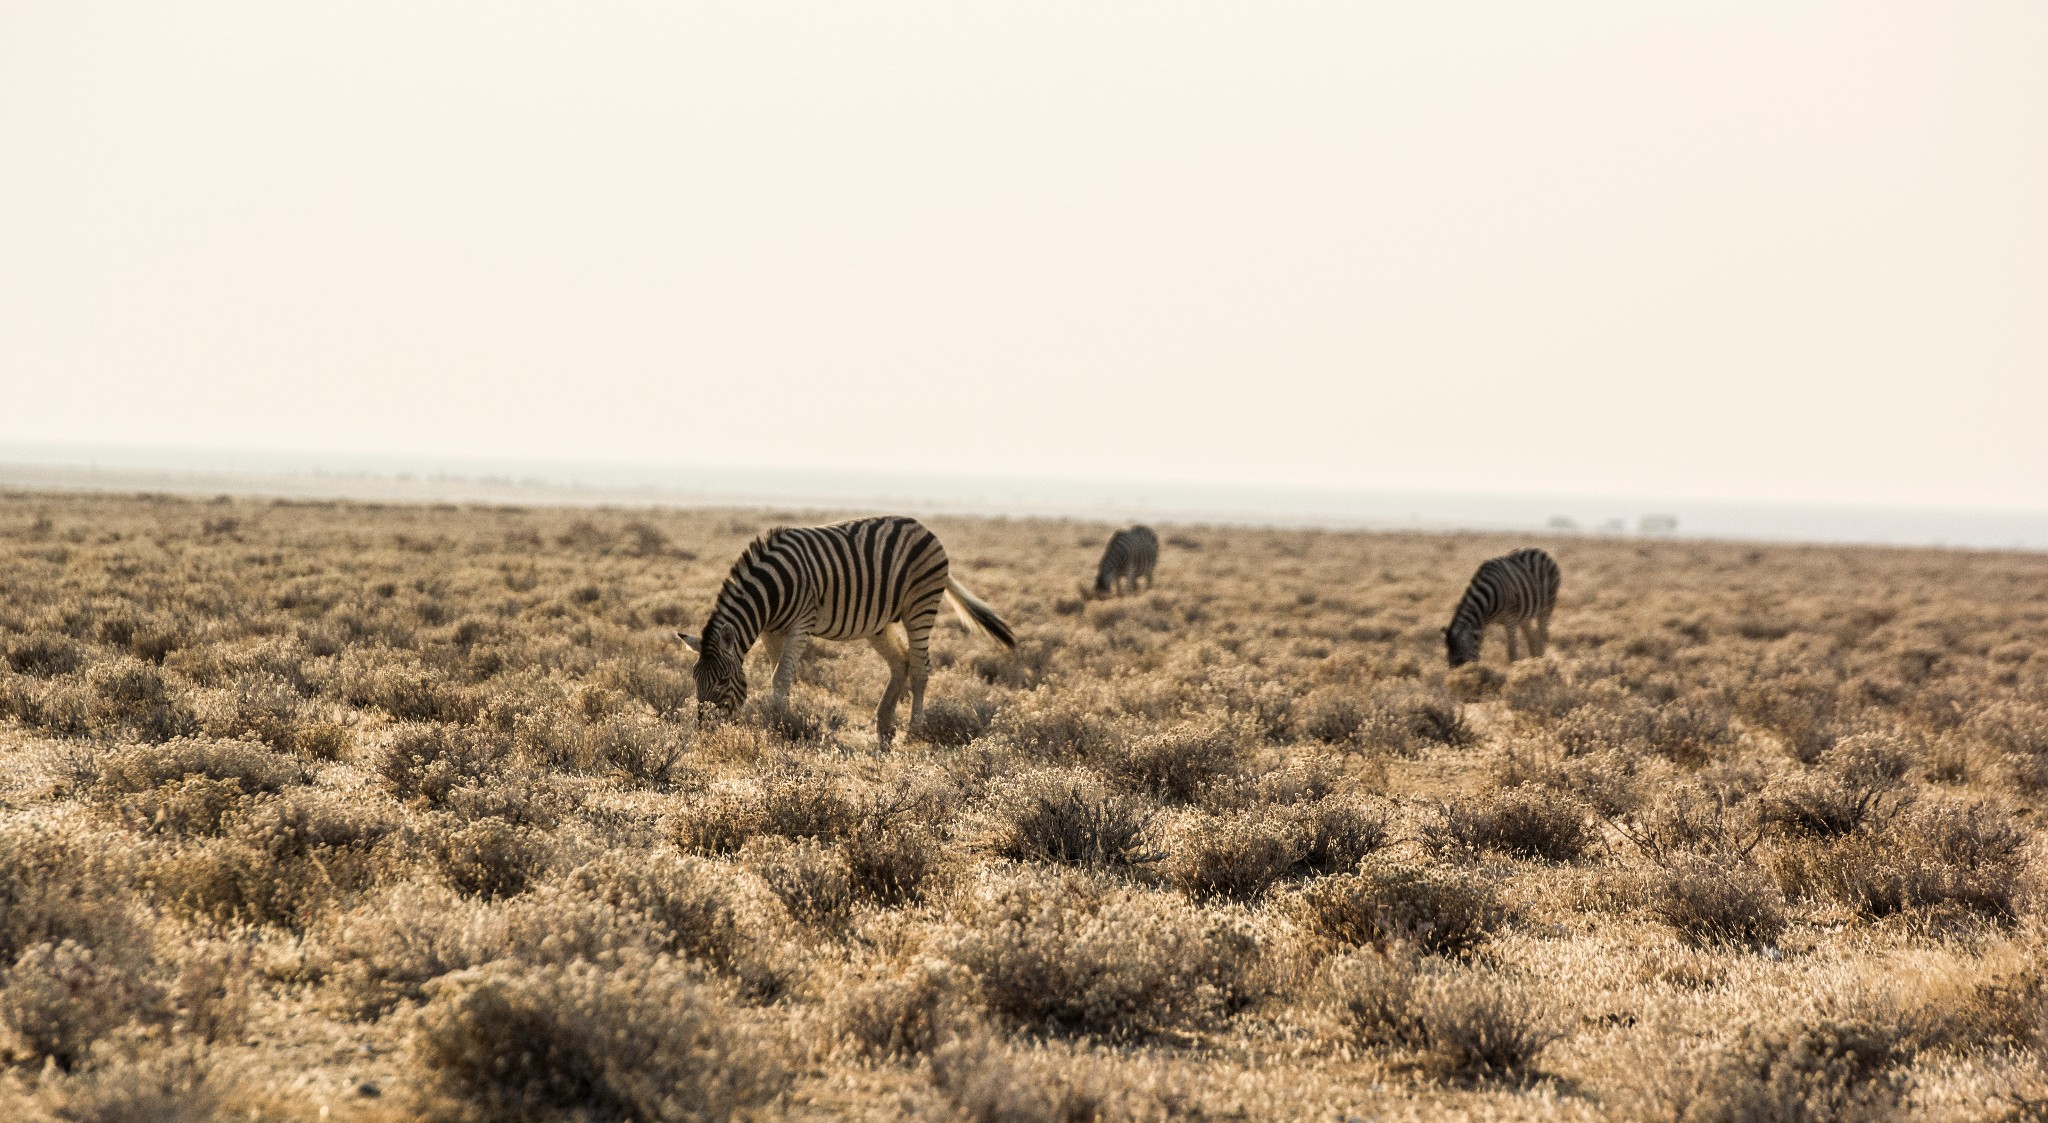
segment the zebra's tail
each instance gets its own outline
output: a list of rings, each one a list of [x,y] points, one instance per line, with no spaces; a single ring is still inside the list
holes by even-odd
[[[973,595],[958,580],[949,578],[946,591],[948,599],[959,618],[971,630],[986,635],[1008,649],[1014,650],[1016,642],[1012,629],[990,606]]]

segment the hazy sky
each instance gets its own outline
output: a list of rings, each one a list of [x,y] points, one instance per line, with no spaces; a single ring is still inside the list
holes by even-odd
[[[1483,490],[2048,507],[2048,3],[1115,4],[97,4],[0,1],[0,439]]]

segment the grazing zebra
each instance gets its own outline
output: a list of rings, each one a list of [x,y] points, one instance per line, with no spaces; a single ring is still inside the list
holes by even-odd
[[[1498,622],[1506,627],[1509,662],[1518,658],[1517,631],[1526,639],[1532,655],[1541,656],[1547,643],[1547,630],[1560,582],[1560,571],[1554,560],[1542,549],[1526,548],[1481,563],[1456,609],[1450,626],[1444,630],[1451,668],[1479,660],[1484,626]]]
[[[942,600],[949,599],[964,623],[1008,648],[1016,646],[1013,632],[997,613],[950,577],[948,558],[938,539],[915,518],[888,515],[816,527],[771,529],[753,540],[732,567],[700,637],[679,634],[700,656],[694,669],[700,705],[736,712],[748,696],[744,660],[757,638],[764,639],[769,661],[774,664],[773,699],[784,702],[807,639],[867,640],[889,665],[891,677],[877,713],[878,736],[884,749],[893,741],[895,709],[908,685],[913,725],[920,717],[928,675],[928,641]]]
[[[1156,534],[1147,526],[1135,525],[1116,532],[1111,536],[1099,564],[1097,577],[1092,590],[1084,588],[1084,595],[1093,598],[1107,597],[1120,592],[1127,582],[1130,592],[1138,592],[1138,581],[1141,576],[1149,589],[1158,558],[1159,544]]]

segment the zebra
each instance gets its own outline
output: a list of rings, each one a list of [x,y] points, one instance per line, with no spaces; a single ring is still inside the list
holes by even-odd
[[[699,656],[694,671],[700,710],[735,712],[747,700],[745,657],[757,638],[763,640],[769,662],[774,665],[773,700],[785,701],[807,639],[867,640],[889,665],[890,679],[877,712],[877,732],[883,749],[893,741],[895,710],[908,685],[913,726],[920,719],[928,674],[928,642],[942,600],[948,600],[964,623],[1010,650],[1017,644],[1009,624],[950,576],[948,556],[936,536],[913,517],[886,516],[852,520],[824,526],[770,529],[747,546],[725,580],[701,635],[677,634]]]
[[[1541,656],[1547,643],[1548,622],[1554,608],[1561,575],[1556,562],[1541,548],[1525,548],[1481,563],[1456,609],[1449,627],[1443,629],[1451,668],[1479,660],[1484,626],[1498,622],[1506,627],[1509,662],[1518,659],[1517,632],[1526,639],[1532,655]]]
[[[1138,592],[1138,579],[1143,577],[1147,588],[1151,586],[1159,552],[1159,543],[1156,535],[1148,526],[1136,525],[1119,530],[1112,535],[1101,558],[1095,583],[1092,589],[1083,588],[1084,597],[1092,599],[1111,596],[1121,591],[1127,582],[1130,592]]]

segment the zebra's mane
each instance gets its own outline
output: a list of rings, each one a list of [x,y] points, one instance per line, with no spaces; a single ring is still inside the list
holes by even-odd
[[[744,630],[742,615],[734,610],[744,601],[746,577],[771,546],[774,539],[788,528],[777,526],[762,532],[753,539],[732,565],[716,599],[710,621],[705,627],[708,633],[714,624],[722,619],[728,624]]]

